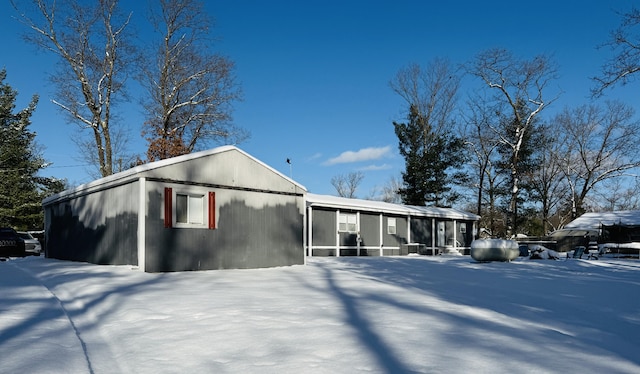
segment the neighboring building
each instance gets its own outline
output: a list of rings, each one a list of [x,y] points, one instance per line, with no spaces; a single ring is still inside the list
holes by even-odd
[[[307,196],[307,225],[306,235],[307,256],[374,256],[405,255],[409,253],[432,254],[453,251],[468,254],[471,242],[476,235],[479,216],[454,209],[393,204],[377,201],[344,198],[332,196],[309,194]]]
[[[590,212],[584,214],[565,226],[565,230],[585,230],[590,233],[596,238],[599,246],[606,252],[622,254],[626,255],[631,254],[636,254],[640,257],[640,210],[625,210],[623,211],[597,212]]]
[[[46,257],[99,264],[134,265],[147,272],[242,268],[257,268],[303,264],[305,260],[303,239],[306,189],[277,171],[235,147],[227,146],[142,165],[49,197],[43,201],[45,213]]]
[[[583,230],[587,229],[596,230],[600,229],[604,225],[608,226],[615,225],[640,225],[640,210],[625,210],[621,211],[593,212],[585,213],[571,222],[564,226],[565,229],[579,229]]]
[[[589,243],[597,244],[607,250],[614,250],[620,253],[637,253],[640,246],[640,211],[625,210],[627,211],[594,212],[585,213],[563,227],[542,238],[526,238],[518,241],[522,244],[539,244],[559,252],[569,252],[580,246],[585,246]],[[632,246],[628,243],[637,243]]]

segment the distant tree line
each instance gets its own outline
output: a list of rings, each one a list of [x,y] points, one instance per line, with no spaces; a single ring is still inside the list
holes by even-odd
[[[402,184],[395,190],[404,204],[450,206],[457,204],[482,216],[481,225],[494,235],[503,237],[517,234],[542,235],[562,226],[586,211],[602,209],[640,209],[640,188],[637,177],[640,164],[640,125],[631,106],[620,101],[599,99],[606,90],[618,84],[628,84],[640,70],[640,11],[634,8],[622,16],[621,28],[612,32],[610,42],[605,45],[613,50],[613,57],[604,64],[600,76],[592,78],[595,83],[591,100],[576,107],[564,107],[551,117],[542,116],[561,94],[553,85],[558,76],[556,66],[549,56],[539,55],[529,59],[520,58],[503,49],[489,49],[478,54],[469,62],[457,68],[447,59],[436,59],[425,66],[413,65],[400,70],[389,86],[406,101],[407,122],[394,122],[400,153],[405,159],[405,169],[402,173]],[[458,102],[458,90],[462,79],[472,77],[469,87],[473,87],[463,105]],[[475,203],[464,200],[465,196],[475,196]]]
[[[561,94],[554,87],[558,72],[552,59],[544,54],[523,59],[502,48],[483,51],[459,68],[446,59],[436,59],[423,66],[414,64],[400,70],[390,83],[391,89],[404,99],[406,119],[393,123],[400,153],[406,160],[401,182],[392,178],[389,186],[383,188],[384,200],[416,205],[461,206],[482,215],[482,225],[499,237],[519,233],[542,234],[559,227],[585,211],[597,209],[635,209],[639,206],[637,172],[640,165],[640,134],[634,110],[624,102],[600,100],[606,90],[630,83],[640,70],[640,11],[635,8],[621,15],[621,26],[612,32],[607,46],[612,55],[595,78],[592,100],[576,107],[564,107],[552,117],[543,116]],[[22,22],[28,27],[24,38],[58,57],[60,63],[50,76],[56,87],[55,103],[71,122],[78,124],[83,136],[75,137],[83,159],[95,166],[95,176],[106,176],[136,164],[175,156],[201,149],[213,143],[238,143],[250,135],[231,123],[232,103],[241,98],[241,91],[234,78],[232,60],[211,50],[211,22],[199,0],[157,0],[143,18],[135,17],[116,0],[89,2],[77,0],[10,0]],[[15,92],[5,83],[2,71],[2,132],[0,142],[0,172],[3,178],[0,205],[2,217],[9,225],[27,227],[38,220],[35,204],[45,195],[61,188],[65,182],[38,177],[38,173],[45,165],[28,125],[37,101],[36,96],[27,109],[14,113]],[[128,126],[118,116],[119,103],[130,101],[130,77],[135,79],[145,92],[139,100],[146,119],[140,130],[149,144],[144,157],[127,152]],[[363,174],[353,173],[331,180],[340,194],[353,197]],[[461,82],[469,77],[471,89],[463,105],[458,98]],[[156,38],[140,42],[134,35],[142,30],[152,29]],[[472,204],[464,199],[471,195],[476,199]]]

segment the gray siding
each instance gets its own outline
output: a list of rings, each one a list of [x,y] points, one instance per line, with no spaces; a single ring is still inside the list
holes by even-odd
[[[57,202],[46,207],[46,220],[45,227],[47,247],[46,252],[47,257],[65,260],[80,261],[101,264],[124,265],[137,265],[137,243],[138,221],[137,211],[138,203],[138,183],[134,182],[87,194],[74,196]]]
[[[216,193],[216,229],[192,228],[164,228],[163,208],[164,200],[161,191],[167,185],[160,182],[148,183],[148,211],[145,232],[146,251],[145,256],[145,270],[151,272],[243,268],[258,268],[304,264],[303,239],[303,196],[280,195],[271,193],[200,186],[199,188],[210,190]]]
[[[403,244],[405,244],[408,242],[407,233],[407,217],[403,216],[385,216],[382,230],[383,230],[384,247],[399,247]],[[396,234],[388,234],[388,218],[396,218]],[[388,252],[386,248],[384,251],[385,254],[390,254],[393,252]]]
[[[43,202],[48,222],[46,226],[50,257],[104,264],[140,264],[145,271],[166,271],[283,266],[304,263],[303,241],[304,223],[304,188],[261,162],[234,147],[227,146],[139,166],[61,193],[48,198]],[[188,194],[207,191],[206,224],[174,223],[176,198],[166,212],[172,216],[165,221],[165,187]],[[215,202],[215,228],[209,229],[210,202]],[[165,222],[171,222],[171,227],[165,229]],[[194,204],[196,211],[203,209]],[[184,187],[191,191],[181,191]],[[214,191],[215,196],[207,194]]]
[[[360,235],[361,239],[360,246],[360,256],[380,256],[380,214],[363,212],[360,215]]]
[[[379,247],[380,243],[380,215],[376,214],[364,213],[364,212],[360,214],[360,224],[361,246],[372,246]]]
[[[313,209],[312,228],[313,242],[314,246],[335,246],[336,242],[337,223],[336,218],[336,212],[332,210]]]

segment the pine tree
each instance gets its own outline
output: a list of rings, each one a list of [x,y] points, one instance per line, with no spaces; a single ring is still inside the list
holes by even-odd
[[[405,159],[405,170],[402,174],[404,185],[399,192],[405,204],[423,206],[427,204],[438,206],[446,206],[457,199],[458,195],[452,190],[451,186],[454,180],[463,178],[463,174],[455,172],[456,166],[462,164],[462,140],[445,131],[438,133],[434,132],[429,124],[419,113],[416,107],[411,105],[407,123],[393,123],[399,142],[399,152]]]
[[[6,75],[6,70],[2,69],[0,73],[0,226],[9,226],[20,230],[42,228],[43,214],[41,203],[42,198],[53,190],[58,191],[64,188],[65,182],[38,176],[38,172],[46,165],[38,149],[35,139],[36,134],[29,130],[30,118],[36,108],[38,96],[34,95],[27,108],[15,113],[15,104],[17,93],[11,86],[5,83]]]

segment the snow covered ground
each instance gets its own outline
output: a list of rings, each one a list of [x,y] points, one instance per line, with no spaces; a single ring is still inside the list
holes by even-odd
[[[469,256],[405,257],[373,258],[311,258],[307,265],[267,269],[148,274],[125,266],[101,266],[33,257],[0,262],[0,373],[460,373],[640,373],[640,260],[530,260],[521,258],[511,263],[474,263]]]

